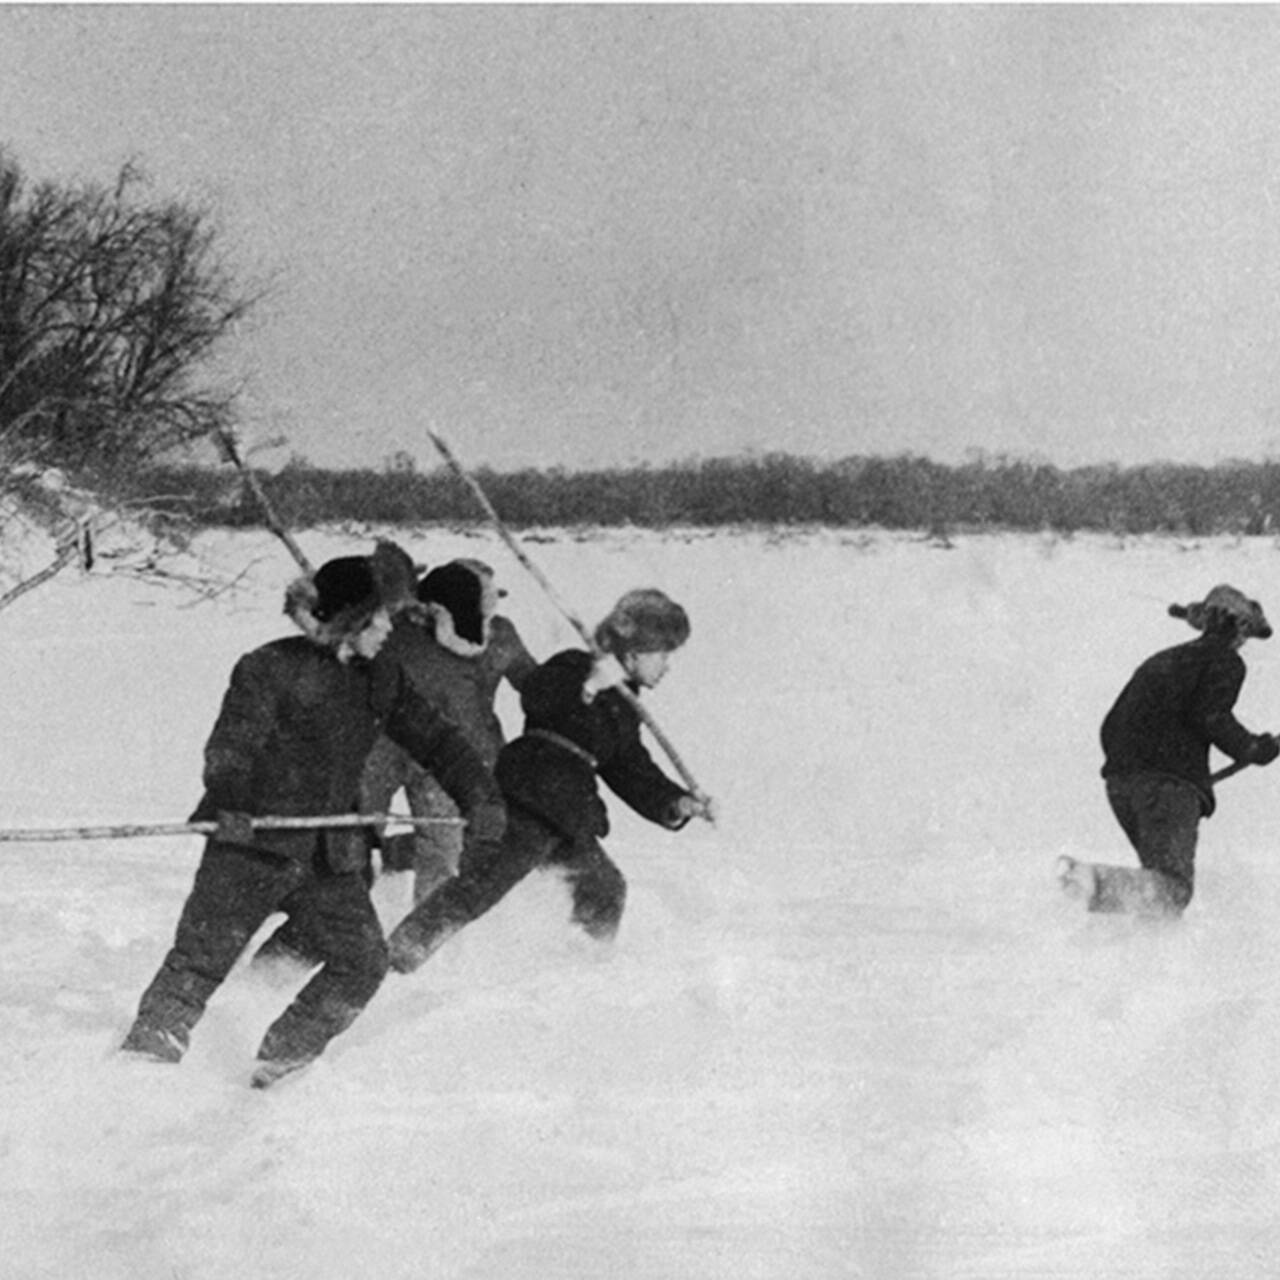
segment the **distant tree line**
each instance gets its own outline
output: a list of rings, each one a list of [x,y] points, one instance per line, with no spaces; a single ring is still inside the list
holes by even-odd
[[[88,562],[91,526],[112,503],[174,519],[172,527],[256,527],[262,510],[240,471],[170,461],[199,442],[226,441],[238,422],[238,389],[213,377],[212,362],[258,301],[226,267],[210,211],[152,192],[140,171],[126,164],[111,184],[32,182],[0,148],[0,529],[20,518],[36,520],[57,535],[60,565],[81,542]],[[781,453],[616,469],[480,471],[477,478],[512,527],[639,526],[649,528],[811,525],[923,530],[940,534],[967,529],[1262,535],[1276,532],[1280,519],[1280,462],[1235,462],[1212,467],[1165,465],[1065,468],[996,456],[950,465],[911,455],[851,458],[825,463]],[[467,489],[447,469],[421,473],[402,452],[371,468],[330,471],[296,458],[279,471],[258,473],[270,502],[288,526],[302,528],[331,523],[468,525],[483,519]],[[6,541],[0,537],[0,588],[6,574]]]
[[[514,528],[595,526],[692,527],[813,525],[918,530],[942,534],[965,530],[1042,530],[1082,532],[1264,535],[1280,531],[1280,462],[1234,462],[1208,467],[1164,463],[1125,467],[1109,465],[1062,469],[1043,463],[989,456],[951,466],[917,456],[853,457],[829,463],[779,453],[617,469],[477,471],[476,476],[505,520]],[[261,473],[261,482],[281,517],[294,528],[348,522],[396,526],[436,523],[466,526],[483,520],[470,493],[445,469],[419,473],[400,456],[379,469],[323,470],[297,458],[275,473]],[[259,525],[262,513],[233,472],[190,466],[151,469],[138,477],[141,487],[153,494],[178,495],[184,512],[199,525],[237,528]]]
[[[210,211],[153,193],[137,168],[126,164],[112,184],[32,182],[0,148],[0,525],[29,517],[56,531],[64,551],[88,534],[87,513],[118,502],[194,526],[258,526],[262,511],[240,472],[164,461],[203,441],[226,440],[238,421],[237,387],[220,384],[210,373],[211,361],[258,301],[225,266]],[[1280,462],[1235,462],[1209,467],[1164,464],[1070,468],[997,456],[950,465],[915,456],[856,457],[825,463],[781,453],[616,469],[480,471],[477,478],[512,527],[637,526],[654,528],[811,525],[948,531],[986,529],[1264,535],[1280,526]],[[329,523],[468,525],[482,519],[471,494],[446,470],[420,472],[402,452],[371,469],[329,470],[295,459],[278,472],[259,474],[270,501],[287,524],[300,528]],[[5,566],[4,540],[0,538],[0,580]]]

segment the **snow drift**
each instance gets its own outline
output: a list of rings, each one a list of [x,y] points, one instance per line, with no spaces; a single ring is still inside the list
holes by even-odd
[[[604,950],[570,930],[564,891],[553,875],[534,876],[410,979],[392,975],[360,1021],[306,1074],[264,1095],[246,1087],[256,1041],[291,993],[238,969],[218,993],[178,1069],[124,1062],[114,1050],[167,946],[200,851],[195,838],[0,846],[0,1213],[5,1225],[0,1274],[20,1280],[350,1280],[579,1280],[741,1280],[1260,1277],[1280,1268],[1280,1024],[1273,936],[1280,894],[1275,848],[1278,771],[1249,770],[1223,785],[1219,812],[1202,830],[1197,900],[1176,927],[1088,917],[1055,893],[1054,856],[1129,857],[1103,801],[1096,725],[1133,665],[1191,633],[1164,610],[1226,579],[1271,604],[1272,542],[974,536],[948,550],[912,536],[835,532],[603,533],[530,539],[530,550],[561,591],[592,619],[630,586],[659,585],[690,608],[694,635],[648,703],[724,816],[673,836],[619,811],[609,847],[632,885],[620,938]],[[202,537],[199,571],[244,576],[217,600],[129,579],[65,573],[2,614],[4,824],[11,827],[181,818],[199,795],[200,753],[236,656],[288,628],[279,610],[292,562],[266,535]],[[574,643],[574,635],[493,538],[400,531],[420,562],[478,553],[498,566],[510,613],[538,655]],[[1241,718],[1254,729],[1280,729],[1280,642],[1250,644]],[[303,540],[314,559],[369,546],[372,538],[332,532]],[[387,877],[374,892],[387,923],[408,907],[408,877]]]

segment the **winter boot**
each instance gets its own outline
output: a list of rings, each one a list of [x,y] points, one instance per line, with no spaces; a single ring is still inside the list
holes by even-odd
[[[261,1090],[269,1088],[280,1080],[301,1070],[315,1060],[315,1056],[291,1059],[272,1059],[260,1060],[250,1079],[250,1087]]]
[[[181,1061],[187,1047],[187,1039],[177,1033],[138,1022],[134,1024],[120,1048],[121,1052],[159,1063],[175,1064]]]
[[[1189,895],[1179,892],[1178,881],[1151,869],[1100,865],[1095,867],[1096,891],[1088,910],[1105,913],[1126,913],[1150,919],[1166,919],[1180,916],[1185,907]]]

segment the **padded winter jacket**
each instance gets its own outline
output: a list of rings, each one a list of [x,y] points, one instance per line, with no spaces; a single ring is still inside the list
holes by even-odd
[[[1203,815],[1210,816],[1215,806],[1209,767],[1209,749],[1212,744],[1237,761],[1251,761],[1267,740],[1244,729],[1232,712],[1247,672],[1243,659],[1226,641],[1212,633],[1160,652],[1145,660],[1137,669],[1106,716],[1100,732],[1105,759],[1103,777],[1115,777],[1144,772],[1167,775],[1193,785],[1199,793]]]
[[[605,836],[609,829],[607,812],[596,783],[596,773],[617,796],[644,818],[675,831],[689,820],[676,809],[677,802],[688,794],[657,767],[640,739],[640,717],[621,692],[608,688],[588,703],[583,700],[582,689],[592,667],[592,656],[583,650],[566,650],[555,655],[529,675],[520,694],[526,720],[524,733],[501,750],[495,772],[507,803],[534,815],[570,839]]]
[[[469,821],[468,839],[495,840],[501,835],[505,813],[493,775],[463,735],[435,706],[412,689],[398,663],[377,658],[370,662],[356,658],[344,663],[332,651],[304,637],[289,637],[265,645],[242,657],[235,667],[218,717],[205,748],[204,795],[192,818],[211,821],[221,809],[257,815],[315,815],[357,812],[360,774],[376,736],[383,731],[436,777]],[[254,848],[303,859],[320,852],[331,871],[362,870],[367,856],[363,831],[335,828],[327,832],[275,830],[255,833]]]
[[[488,766],[493,767],[505,738],[494,706],[497,690],[504,677],[518,691],[537,664],[524,645],[514,625],[505,617],[497,616],[492,619],[490,640],[484,651],[469,657],[451,651],[436,640],[429,627],[407,620],[398,621],[379,658],[399,661],[414,689],[435,703],[461,730]]]

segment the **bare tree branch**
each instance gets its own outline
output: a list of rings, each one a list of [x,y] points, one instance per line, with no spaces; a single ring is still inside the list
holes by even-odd
[[[33,514],[40,535],[0,539],[0,609],[78,560],[89,569],[98,537],[126,518],[120,505],[134,477],[167,451],[213,436],[235,424],[238,387],[215,384],[204,371],[208,359],[249,313],[257,299],[236,286],[217,252],[217,234],[207,211],[179,201],[154,198],[136,164],[125,164],[110,185],[27,184],[18,166],[0,152],[0,506]],[[130,573],[163,575],[157,559],[176,535],[177,517],[145,506],[129,514]],[[24,562],[47,549],[53,558],[34,574]],[[168,578],[209,591],[188,574],[172,574]]]
[[[61,188],[47,183],[27,192],[18,169],[0,154],[0,440],[47,464],[78,471],[95,467],[125,468],[152,459],[157,453],[207,436],[234,420],[236,390],[197,385],[196,372],[210,354],[248,314],[257,299],[239,292],[216,254],[216,234],[205,211],[176,202],[149,202],[141,174],[126,164],[112,187]]]

